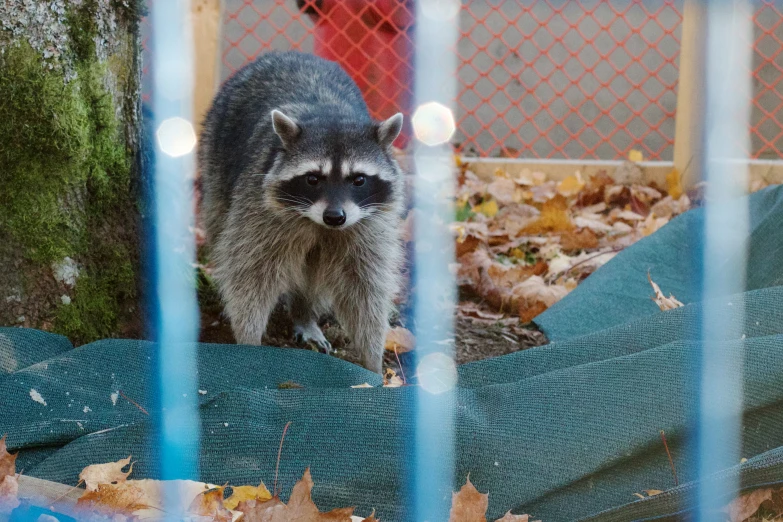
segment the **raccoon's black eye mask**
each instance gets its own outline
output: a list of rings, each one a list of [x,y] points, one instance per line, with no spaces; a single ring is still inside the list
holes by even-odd
[[[392,196],[392,184],[378,176],[361,173],[354,173],[345,178],[338,174],[325,175],[321,172],[313,171],[290,179],[280,184],[278,188],[278,199],[284,206],[300,206],[299,201],[313,203],[320,200],[343,203],[350,201],[360,207],[365,207],[370,205],[388,203]]]

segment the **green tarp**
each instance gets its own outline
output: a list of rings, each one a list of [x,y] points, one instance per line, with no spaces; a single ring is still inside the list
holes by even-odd
[[[595,515],[596,520],[656,519],[689,509],[693,497],[694,459],[688,441],[695,420],[697,355],[705,348],[698,341],[698,277],[689,261],[699,255],[703,211],[695,209],[619,254],[537,321],[553,342],[546,346],[461,366],[453,406],[455,414],[455,484],[462,485],[468,473],[480,491],[490,492],[490,518],[511,509],[548,521],[574,520]],[[315,481],[314,498],[321,508],[355,505],[364,517],[374,508],[383,521],[415,520],[411,502],[415,388],[350,389],[357,383],[379,384],[379,377],[344,361],[303,350],[200,344],[198,350],[201,446],[190,450],[199,457],[201,481],[236,484],[272,483],[282,428],[291,421],[280,462],[280,486],[286,493],[309,466]],[[142,341],[106,340],[73,349],[64,338],[35,331],[0,328],[0,433],[7,433],[10,448],[20,451],[19,466],[29,475],[74,485],[83,466],[134,456],[134,477],[156,477],[157,443],[153,419],[121,396],[114,405],[111,396],[119,390],[142,406],[153,409],[156,386],[152,373],[155,345]],[[743,456],[750,460],[725,472],[738,474],[744,487],[783,482],[783,286],[783,230],[783,190],[775,187],[750,196],[751,226],[748,292],[720,300],[724,315],[741,326],[739,339],[725,339],[743,350],[744,385]],[[682,308],[660,313],[650,297],[648,270],[663,289],[687,304]],[[634,493],[650,489],[670,490],[675,484],[659,431],[664,429],[682,487],[637,503]],[[280,382],[298,382],[304,389],[277,389]],[[34,389],[47,405],[32,399]]]

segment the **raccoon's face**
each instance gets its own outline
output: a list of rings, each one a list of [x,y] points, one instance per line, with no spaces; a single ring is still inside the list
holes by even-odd
[[[399,169],[389,154],[391,144],[400,132],[403,116],[397,115],[384,122],[364,125],[339,124],[311,129],[306,122],[298,124],[278,111],[272,111],[275,131],[283,142],[285,150],[277,162],[270,193],[276,205],[308,218],[318,224],[331,229],[346,228],[382,212],[397,211],[402,196],[400,188],[401,181]]]

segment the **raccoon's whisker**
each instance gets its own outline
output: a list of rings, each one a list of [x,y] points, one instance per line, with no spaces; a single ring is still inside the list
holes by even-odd
[[[357,206],[361,206],[361,205],[363,202],[380,194],[380,191],[376,191],[357,203]]]
[[[310,204],[314,203],[311,200],[303,196],[299,196],[289,193],[285,191],[281,191],[282,194],[289,197],[293,199],[299,200],[303,203]]]

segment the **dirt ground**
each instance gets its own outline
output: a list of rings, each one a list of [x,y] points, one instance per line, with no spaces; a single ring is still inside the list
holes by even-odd
[[[546,337],[532,325],[523,325],[520,321],[513,318],[505,318],[497,321],[463,316],[458,313],[455,324],[455,355],[458,364],[470,362],[506,354],[547,343]],[[200,342],[231,344],[235,342],[228,319],[222,314],[222,308],[213,288],[204,284],[198,294],[201,305],[201,323]],[[276,310],[270,321],[264,343],[270,346],[290,347],[294,349],[311,349],[305,346],[294,343],[290,321],[283,310]],[[327,318],[322,324],[322,330],[334,349],[332,355],[354,363],[358,363],[358,354],[353,348],[347,336],[335,321]],[[401,364],[403,372],[410,372],[408,368],[412,361],[410,354],[396,354],[387,350],[385,354],[384,367],[389,367],[399,373]],[[392,324],[405,326],[397,320]]]

